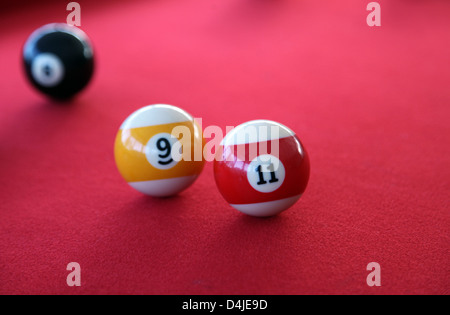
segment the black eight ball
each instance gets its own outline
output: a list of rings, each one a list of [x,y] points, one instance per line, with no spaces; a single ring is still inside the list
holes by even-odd
[[[33,86],[43,93],[52,98],[59,100],[66,100],[71,98],[85,87],[89,82],[93,74],[94,68],[94,53],[90,40],[84,32],[77,28],[66,24],[55,23],[46,25],[38,29],[30,36],[25,45],[23,51],[23,60],[26,74]]]

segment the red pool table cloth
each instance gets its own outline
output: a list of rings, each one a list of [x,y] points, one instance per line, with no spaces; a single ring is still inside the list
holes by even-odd
[[[450,40],[450,1],[380,1],[382,27],[369,27],[366,23],[368,0],[338,1],[289,0],[81,1],[81,28],[89,34],[96,48],[97,64],[95,78],[87,90],[67,105],[54,104],[35,92],[26,81],[20,65],[21,47],[33,29],[50,22],[66,22],[65,3],[53,1],[5,3],[0,13],[0,180],[0,294],[448,294],[450,285],[449,235],[450,219]],[[132,111],[154,102],[178,105],[204,121],[202,126],[217,125],[223,128],[258,118],[279,121],[295,130],[310,153],[311,177],[305,194],[293,208],[276,217],[265,219],[248,217],[232,209],[217,191],[210,162],[194,185],[177,197],[165,199],[146,197],[128,187],[116,169],[113,157],[114,137],[121,123]],[[82,287],[68,287],[66,265],[77,261],[81,267]],[[382,287],[369,287],[366,282],[368,263],[380,263]]]

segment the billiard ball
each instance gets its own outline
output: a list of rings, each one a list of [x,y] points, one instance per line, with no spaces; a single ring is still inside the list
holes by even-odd
[[[43,26],[32,33],[25,44],[23,50],[23,62],[26,75],[33,86],[46,95],[54,99],[61,100],[66,100],[71,98],[85,87],[89,82],[93,74],[94,68],[94,55],[92,46],[90,41],[86,34],[76,27],[65,24],[58,23],[54,23]]]
[[[296,203],[305,190],[309,179],[310,166],[308,154],[299,139],[293,131],[282,124],[266,120],[255,120],[240,125],[233,129],[224,137],[217,152],[214,167],[215,180],[220,192],[228,203],[236,209],[248,215],[263,217],[272,216],[282,212]]]
[[[157,197],[163,197],[175,195],[190,186],[196,179],[202,171],[205,161],[203,157],[204,138],[201,128],[190,114],[180,108],[170,105],[158,104],[141,108],[129,116],[122,124],[117,134],[115,142],[115,161],[120,173],[130,186],[144,194]]]

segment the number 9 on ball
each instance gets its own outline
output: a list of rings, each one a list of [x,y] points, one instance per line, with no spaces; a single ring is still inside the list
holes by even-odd
[[[205,162],[203,156],[204,139],[201,128],[187,112],[175,106],[160,104],[144,107],[133,113],[124,121],[117,134],[115,144],[115,158],[118,169],[123,178],[135,189],[145,194],[157,197],[163,197],[175,195],[188,187],[194,182],[201,172]]]

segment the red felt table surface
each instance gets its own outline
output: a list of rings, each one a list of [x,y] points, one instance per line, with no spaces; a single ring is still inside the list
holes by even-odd
[[[49,22],[66,22],[65,3],[37,2],[4,8],[0,12],[0,294],[56,294],[127,293],[170,294],[448,294],[450,285],[449,233],[450,227],[450,40],[450,1],[381,1],[382,27],[370,28],[366,23],[368,0],[336,1],[291,0],[157,1],[79,1],[82,8],[82,28],[91,37],[96,49],[97,66],[92,85],[70,104],[63,106],[51,103],[28,86],[21,68],[20,56],[23,43],[34,29]],[[113,157],[114,136],[123,120],[136,109],[155,102],[178,105],[204,121],[202,126],[217,125],[223,128],[254,119],[269,119],[281,122],[295,130],[310,154],[311,178],[305,194],[293,208],[276,217],[265,219],[248,217],[231,208],[217,190],[210,162],[195,184],[177,197],[165,199],[148,198],[130,188],[118,174]],[[68,288],[66,265],[72,261],[81,264],[82,287]],[[368,288],[366,266],[372,261],[381,264],[382,287]]]

